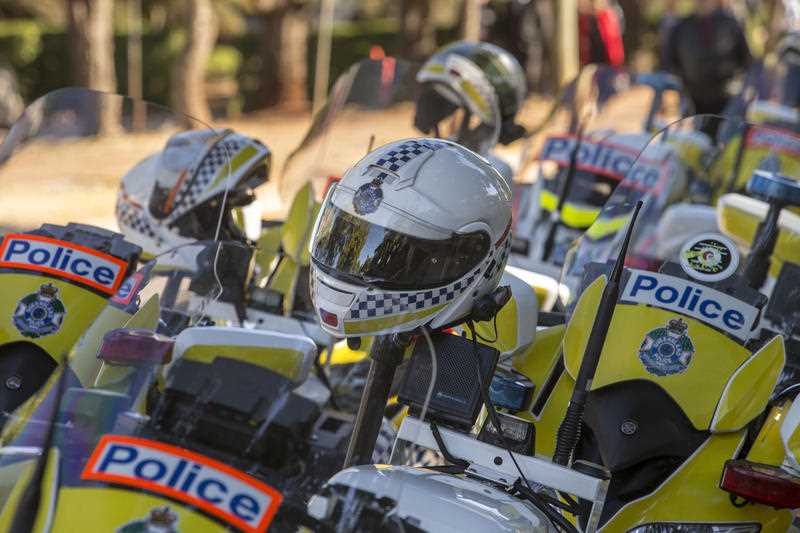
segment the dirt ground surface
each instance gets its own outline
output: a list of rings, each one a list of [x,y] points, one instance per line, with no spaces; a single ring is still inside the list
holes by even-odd
[[[0,195],[0,229],[32,229],[45,221],[55,223],[79,222],[117,229],[114,213],[117,192],[121,179],[136,163],[160,150],[177,129],[166,127],[144,133],[117,134],[57,141],[44,139],[24,145],[0,170],[3,191]],[[321,185],[331,176],[339,176],[367,153],[370,147],[378,147],[387,142],[420,135],[413,127],[413,104],[404,103],[387,110],[370,111],[346,108],[326,123],[325,135],[313,138],[285,169],[287,158],[303,139],[311,123],[310,114],[295,114],[267,111],[247,115],[237,120],[218,122],[215,127],[232,129],[257,138],[270,147],[273,155],[270,181],[256,192],[264,219],[280,218],[286,212],[288,201],[298,186],[311,179]],[[519,141],[508,147],[498,147],[496,153],[510,163],[518,180],[530,181],[532,173],[528,163],[537,154],[544,134],[564,131],[566,124],[563,114],[557,114],[548,120],[548,127],[530,142]],[[642,112],[627,94],[616,112],[602,114],[605,121],[597,126],[631,129],[639,128]],[[518,121],[530,129],[542,123],[550,110],[553,100],[533,96],[526,103]]]

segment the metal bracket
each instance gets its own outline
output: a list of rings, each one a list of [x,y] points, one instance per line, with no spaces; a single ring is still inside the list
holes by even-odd
[[[528,481],[550,489],[570,494],[592,502],[592,507],[585,532],[594,532],[597,528],[608,488],[608,480],[597,478],[537,457],[532,457],[513,453],[514,458]],[[469,462],[468,472],[474,475],[495,483],[500,483],[510,486],[521,476],[505,449],[478,440],[473,436],[445,428],[439,427],[440,434],[449,452],[453,455]],[[407,415],[403,421],[397,435],[397,441],[406,441],[431,450],[440,451],[433,436],[429,424]]]

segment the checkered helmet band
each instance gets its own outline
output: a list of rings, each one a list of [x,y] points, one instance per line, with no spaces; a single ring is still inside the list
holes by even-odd
[[[444,143],[426,140],[411,140],[405,142],[396,148],[386,153],[385,156],[377,160],[371,167],[378,171],[376,178],[382,181],[390,184],[394,181],[396,173],[405,165],[421,155],[438,150],[446,146]]]

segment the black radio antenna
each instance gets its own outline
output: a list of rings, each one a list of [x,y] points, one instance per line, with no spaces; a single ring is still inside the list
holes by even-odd
[[[635,223],[643,203],[640,199],[636,204],[629,222],[625,237],[600,300],[594,322],[578,373],[572,395],[564,418],[558,430],[554,461],[558,464],[567,466],[580,437],[580,430],[590,388],[595,375],[619,295],[622,273],[627,252]]]

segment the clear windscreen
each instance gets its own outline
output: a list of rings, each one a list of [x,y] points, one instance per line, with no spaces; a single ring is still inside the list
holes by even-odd
[[[655,131],[665,124],[671,124],[687,113],[689,106],[678,81],[667,73],[635,74],[628,71],[593,65],[584,69],[576,80],[566,87],[561,100],[564,109],[559,112],[562,120],[549,123],[547,128],[531,138],[527,150],[529,159],[515,191],[514,202],[514,227],[515,245],[512,249],[512,264],[535,270],[544,265],[562,266],[566,251],[574,240],[589,227],[618,185],[622,182]],[[681,159],[694,168],[703,165],[701,160],[711,149],[711,137],[701,128],[687,122],[674,132],[670,139]]]
[[[575,136],[580,131],[586,134],[602,132],[622,134],[649,133],[690,113],[690,105],[678,80],[666,73],[638,74],[632,71],[601,65],[588,65],[582,69],[576,78],[564,87],[556,103],[549,111],[545,120],[533,113],[521,116],[520,120],[531,133],[524,149],[523,161],[524,171],[520,178],[524,182],[534,181],[539,171],[538,162],[542,151],[550,137]]]
[[[126,230],[120,236],[116,206],[124,174],[126,187],[143,191],[160,179],[163,184],[175,177],[175,198],[181,193],[180,183],[191,171],[191,161],[175,160],[158,168],[180,169],[176,176],[155,175],[142,169],[131,178],[130,170],[175,148],[174,135],[189,127],[200,134],[182,145],[181,154],[203,154],[220,132],[159,106],[81,89],[66,89],[35,101],[9,131],[0,150],[0,177],[6,185],[2,196],[3,262],[0,274],[11,327],[3,329],[2,350],[18,349],[4,359],[0,448],[0,515],[17,530],[30,530],[37,513],[45,513],[56,531],[112,529],[128,524],[183,525],[194,530],[219,527],[220,522],[244,529],[266,529],[283,497],[304,484],[295,452],[303,447],[291,432],[309,433],[308,419],[286,413],[283,408],[319,409],[327,396],[323,386],[293,392],[307,377],[316,349],[310,340],[273,334],[246,339],[219,337],[213,325],[242,324],[234,302],[243,302],[253,271],[253,249],[245,244],[217,239],[213,228],[221,225],[231,164],[224,150],[217,157],[211,180],[221,185],[218,201],[207,206],[203,219],[212,229],[210,239],[163,247],[147,260]],[[44,362],[41,368],[13,367],[7,361],[27,359]],[[231,316],[219,317],[218,303],[230,303]],[[283,505],[290,516],[303,503]],[[226,490],[234,492],[221,504]],[[39,385],[27,379],[34,373]]]
[[[465,111],[466,105],[457,105],[442,97],[428,84],[418,82],[416,77],[419,66],[393,57],[379,59],[367,59],[355,64],[335,82],[325,105],[313,118],[312,123],[302,142],[289,156],[282,170],[278,186],[282,200],[286,206],[304,185],[311,183],[317,200],[321,200],[330,183],[338,179],[354,164],[372,150],[393,141],[415,137],[437,137],[456,141],[484,155],[493,147],[499,134],[500,123],[487,124],[475,115]]]
[[[317,349],[309,338],[272,332],[218,327],[238,322],[219,318],[218,304],[241,299],[248,282],[247,257],[253,250],[235,243],[217,241],[188,244],[163,253],[143,265],[116,294],[68,354],[68,358],[36,395],[5,419],[0,450],[0,477],[16,475],[21,481],[7,484],[0,491],[0,502],[9,516],[22,516],[32,508],[45,509],[49,501],[26,496],[26,480],[40,474],[39,483],[58,491],[60,500],[94,501],[97,511],[93,524],[145,523],[166,518],[152,512],[167,509],[172,521],[214,528],[220,523],[244,529],[262,530],[271,525],[294,526],[306,520],[305,501],[323,481],[340,467],[342,450],[335,449],[337,459],[325,462],[324,451],[335,444],[324,442],[314,451],[314,427],[330,394],[318,379],[308,377]],[[55,532],[89,524],[71,505],[58,505],[51,509]],[[242,504],[233,508],[221,497],[230,489]],[[347,421],[334,417],[327,422],[333,426]]]
[[[764,275],[741,283],[769,295],[784,264],[795,261],[794,248],[800,241],[794,230],[795,207],[793,197],[800,158],[800,139],[786,130],[750,123],[743,120],[706,115],[697,115],[677,121],[655,134],[638,154],[634,163],[612,193],[595,220],[569,252],[562,274],[562,282],[570,288],[570,307],[576,302],[592,275],[605,271],[597,265],[607,265],[616,260],[637,201],[642,203],[624,260],[627,268],[656,272],[665,268],[672,273],[683,271],[686,278],[712,283],[734,276],[752,276],[756,269],[748,255],[764,237],[767,215],[776,210],[781,212],[777,243],[767,257]],[[673,139],[685,132],[710,129],[732,132],[727,142],[718,142],[706,157],[700,170],[687,164]],[[703,239],[703,235],[717,235],[722,237]]]
[[[321,200],[330,181],[338,179],[356,162],[362,158],[371,150],[392,141],[420,135],[414,126],[416,92],[418,87],[415,77],[416,69],[412,64],[389,57],[377,60],[363,60],[353,66],[336,81],[324,107],[315,115],[303,141],[288,157],[280,177],[279,192],[286,203],[307,183],[312,183],[317,200]]]

